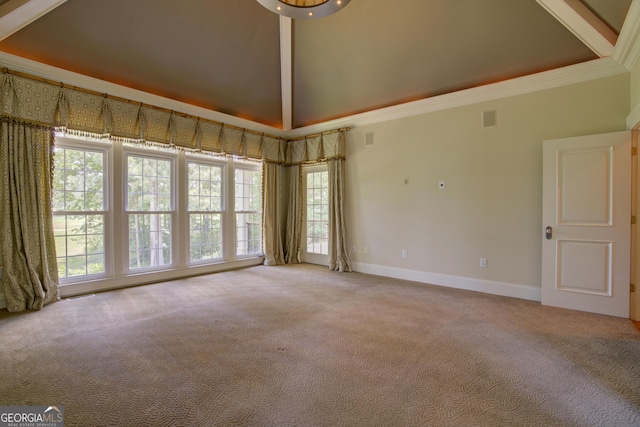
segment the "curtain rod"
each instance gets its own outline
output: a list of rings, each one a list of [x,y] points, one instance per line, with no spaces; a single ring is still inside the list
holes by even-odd
[[[263,136],[269,136],[273,138],[286,141],[286,139],[278,136],[265,134],[264,132],[260,132],[213,120],[204,118],[186,113],[179,112],[169,109],[124,98],[68,84],[51,80],[45,78],[14,70],[5,67],[1,70],[5,74],[10,74],[60,87],[102,97],[113,100],[142,106],[159,111],[176,114],[184,118],[189,118],[204,121],[222,126],[226,128],[230,128],[247,132]]]
[[[342,128],[289,139],[283,138],[278,136],[270,135],[264,133],[217,121],[203,118],[193,115],[187,113],[177,112],[173,110],[124,98],[72,85],[67,84],[26,73],[9,69],[5,67],[1,70],[5,74],[9,74],[18,76],[60,87],[102,97],[109,99],[147,107],[154,110],[176,114],[184,118],[189,118],[204,121],[225,127],[243,131],[262,136],[269,136],[276,139],[287,141],[297,141],[302,139],[315,137],[343,131],[350,131],[349,127]]]
[[[341,128],[323,132],[318,133],[289,139],[288,141],[297,141],[309,138],[313,138],[316,137],[344,131],[348,131],[351,129],[348,127],[344,127],[346,128]]]

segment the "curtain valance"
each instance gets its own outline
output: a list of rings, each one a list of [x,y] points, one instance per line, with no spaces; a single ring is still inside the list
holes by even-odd
[[[334,159],[345,159],[345,145],[344,130],[339,131],[308,136],[303,138],[288,141],[287,159],[287,163],[293,165],[323,161]]]
[[[173,145],[185,149],[232,155],[281,164],[297,164],[310,163],[336,158],[344,158],[344,141],[343,132],[328,133],[294,140],[286,140],[276,136],[259,133],[213,121],[78,88],[74,88],[7,70],[2,76],[0,92],[0,115],[89,134],[122,139],[135,142],[150,142]]]

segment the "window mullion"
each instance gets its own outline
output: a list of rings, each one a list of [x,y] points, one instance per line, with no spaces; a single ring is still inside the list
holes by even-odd
[[[128,264],[127,260],[128,228],[128,219],[126,209],[125,197],[127,193],[126,188],[127,183],[126,176],[125,158],[123,143],[119,141],[113,141],[113,171],[112,189],[113,217],[112,222],[113,226],[110,234],[112,239],[113,269],[114,275],[121,276],[126,273]]]
[[[235,246],[236,236],[235,196],[235,166],[232,159],[228,159],[225,170],[226,171],[224,183],[225,193],[224,204],[223,229],[225,232],[223,236],[223,255],[225,260],[236,260],[236,250]]]
[[[174,193],[174,220],[176,225],[173,234],[173,247],[175,251],[175,256],[179,267],[184,267],[189,265],[189,239],[184,237],[189,235],[188,188],[188,165],[186,153],[181,150],[178,155],[176,174],[177,179],[174,181],[176,186]]]

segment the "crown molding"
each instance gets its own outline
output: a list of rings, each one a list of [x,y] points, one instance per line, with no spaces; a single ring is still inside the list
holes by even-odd
[[[627,73],[628,69],[611,58],[607,57],[548,71],[473,88],[366,112],[295,129],[289,132],[288,137],[293,138],[339,128],[363,126],[428,113],[490,101],[559,87]]]
[[[618,62],[622,64],[629,70],[633,68],[640,58],[640,0],[633,0],[626,17],[624,23],[614,50],[613,58]]]
[[[6,53],[0,51],[0,66],[39,77],[126,99],[175,111],[181,113],[251,130],[285,138],[289,135],[284,130],[245,119],[157,95],[98,79]]]
[[[640,129],[640,104],[639,104],[635,106],[635,107],[630,113],[627,117],[627,129]]]
[[[285,130],[163,97],[44,64],[31,60],[0,52],[0,65],[17,71],[111,95],[235,126],[286,138],[294,138],[340,128],[349,128],[374,124],[387,121],[515,96],[626,73],[628,69],[610,57],[599,59],[509,80],[383,108],[290,130]]]

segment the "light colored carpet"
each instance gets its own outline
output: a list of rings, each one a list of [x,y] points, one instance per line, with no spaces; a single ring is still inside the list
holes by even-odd
[[[581,426],[640,426],[640,334],[629,320],[545,307],[537,303],[354,273],[332,273],[322,267],[303,265],[278,267],[258,267],[98,294],[93,297],[57,302],[40,311],[17,315],[0,311],[0,405],[64,405],[66,426]]]

